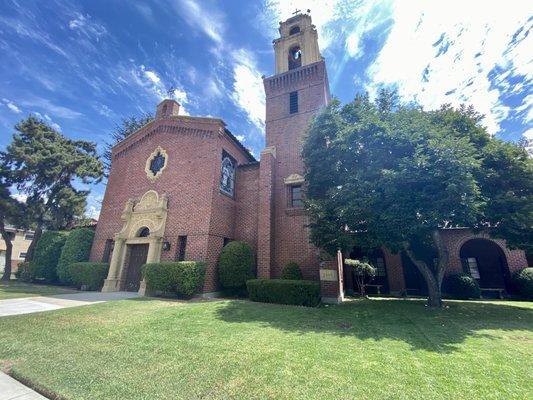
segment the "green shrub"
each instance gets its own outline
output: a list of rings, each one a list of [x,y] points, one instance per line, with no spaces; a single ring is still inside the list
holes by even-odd
[[[30,263],[26,262],[22,262],[18,264],[18,268],[15,274],[16,279],[23,282],[30,282],[34,279],[33,278],[30,267]]]
[[[67,233],[54,231],[44,231],[36,244],[33,260],[30,263],[30,267],[31,273],[34,279],[42,279],[49,283],[53,283],[57,282],[57,266],[61,253],[63,247],[67,238]]]
[[[65,273],[69,276],[70,284],[78,288],[86,286],[88,290],[99,290],[101,289],[108,274],[109,264],[96,262],[78,262],[70,264],[65,270]]]
[[[477,299],[481,297],[481,291],[478,282],[473,278],[470,275],[462,273],[463,274],[457,274],[451,275],[446,278],[444,282],[444,291],[450,296],[454,298],[461,299]]]
[[[296,262],[288,262],[283,268],[281,275],[281,279],[292,280],[302,280],[303,276],[301,270],[299,266]]]
[[[255,278],[256,274],[255,258],[252,250],[248,244],[240,241],[232,241],[223,248],[219,258],[218,269],[219,279],[221,286],[225,289],[245,289],[247,280]]]
[[[304,280],[267,279],[253,279],[247,281],[247,287],[250,299],[254,301],[270,303],[287,304],[313,307],[318,305],[320,301],[320,286],[319,282]]]
[[[206,266],[205,262],[187,261],[179,262],[163,262],[146,264],[143,268],[143,274],[147,285],[147,289],[152,292],[160,292],[163,294],[172,294],[185,297],[191,297],[202,289],[205,278]]]
[[[68,268],[71,264],[75,263],[88,261],[94,236],[94,230],[87,228],[79,228],[70,232],[62,249],[58,264],[57,265],[57,275],[60,282],[64,284],[71,284],[73,283],[68,274]]]
[[[513,279],[516,286],[519,292],[519,294],[529,299],[533,299],[533,267],[528,267],[518,271],[513,274]]]

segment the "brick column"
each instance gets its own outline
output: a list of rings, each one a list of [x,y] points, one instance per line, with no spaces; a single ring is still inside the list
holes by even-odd
[[[393,253],[389,250],[383,247],[382,250],[385,258],[385,262],[387,271],[387,275],[389,286],[389,290],[391,295],[400,295],[405,292],[405,282],[404,278],[402,262],[400,253]]]
[[[337,304],[341,303],[344,299],[343,270],[343,260],[342,253],[338,250],[336,259],[322,262],[320,266],[320,285],[322,302],[326,303]]]
[[[257,250],[258,266],[258,277],[261,278],[269,279],[271,275],[271,270],[272,256],[274,248],[273,237],[273,214],[274,210],[273,193],[273,189],[275,174],[274,166],[275,168],[276,156],[275,147],[266,147],[261,153],[259,179],[258,239],[258,246]]]

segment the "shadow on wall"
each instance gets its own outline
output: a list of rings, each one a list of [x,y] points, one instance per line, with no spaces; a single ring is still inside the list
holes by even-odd
[[[458,350],[457,346],[469,337],[484,337],[491,338],[497,336],[479,332],[483,330],[501,330],[505,331],[526,330],[533,331],[533,308],[521,307],[518,302],[513,305],[485,302],[445,302],[450,307],[439,310],[428,309],[424,304],[425,300],[373,299],[375,300],[359,300],[336,306],[312,308],[255,303],[244,301],[233,301],[226,304],[218,310],[218,317],[225,322],[236,323],[260,322],[277,329],[304,334],[312,332],[344,336],[353,336],[361,340],[395,340],[408,343],[412,350],[424,350],[440,353],[451,353]],[[517,336],[516,340],[522,340]]]

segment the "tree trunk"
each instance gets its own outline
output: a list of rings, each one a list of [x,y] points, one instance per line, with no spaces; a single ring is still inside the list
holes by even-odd
[[[4,272],[1,281],[9,281],[11,278],[12,250],[13,246],[10,234],[5,229],[5,225],[3,215],[0,215],[0,233],[6,245],[5,262]]]
[[[415,265],[421,273],[425,280],[427,285],[428,291],[428,300],[427,304],[431,307],[441,307],[442,305],[441,284],[442,278],[439,282],[438,276],[436,277],[431,269],[427,266],[426,262],[418,259],[415,255],[410,248],[409,244],[404,244],[404,249],[406,253],[410,259]]]
[[[34,253],[36,245],[42,234],[42,226],[38,225],[36,229],[35,228],[34,236],[30,245],[28,248],[25,259],[25,262],[29,262],[33,260]]]

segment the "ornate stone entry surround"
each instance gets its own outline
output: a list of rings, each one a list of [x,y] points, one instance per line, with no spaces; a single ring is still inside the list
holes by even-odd
[[[149,190],[143,195],[139,201],[131,199],[127,201],[123,212],[121,218],[124,222],[122,230],[114,236],[115,243],[108,275],[101,292],[113,292],[123,290],[126,277],[127,267],[125,263],[128,245],[139,244],[149,244],[147,259],[147,263],[159,262],[161,254],[167,214],[167,199],[165,195],[159,196],[157,192],[153,190]],[[150,233],[147,237],[139,237],[138,234],[144,228],[148,228]],[[142,280],[138,294],[144,295],[146,290],[146,284]]]

